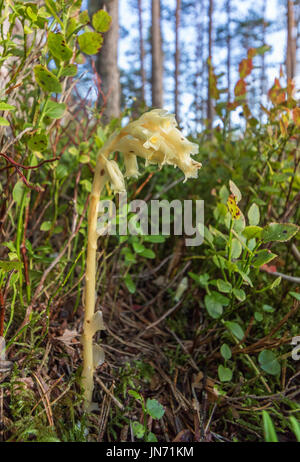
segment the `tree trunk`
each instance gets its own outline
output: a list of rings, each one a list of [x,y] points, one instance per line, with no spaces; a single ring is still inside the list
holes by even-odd
[[[175,82],[174,95],[174,109],[176,118],[179,124],[179,73],[180,61],[179,38],[180,17],[181,1],[182,0],[176,0],[175,26],[175,71],[174,78]]]
[[[261,59],[261,87],[260,92],[261,102],[266,90],[266,70],[265,57],[265,53],[263,53]],[[266,19],[265,21],[266,11],[267,1],[263,1],[262,12],[262,45],[263,47],[266,43]],[[261,107],[260,112],[260,117],[264,116],[263,115],[263,111]]]
[[[286,71],[288,79],[294,79],[296,72],[296,41],[295,26],[294,11],[293,0],[287,0],[287,41],[286,64]]]
[[[152,57],[152,76],[151,80],[152,86],[152,106],[160,108],[163,106],[163,67],[162,44],[161,34],[160,15],[160,0],[152,0],[152,24],[151,35]]]
[[[142,103],[145,103],[145,70],[144,59],[145,53],[144,49],[143,32],[142,10],[142,0],[138,0],[138,8],[139,28],[139,34],[140,54],[140,63],[141,83],[141,95]]]
[[[203,92],[203,88],[205,87],[204,83],[205,65],[203,57],[204,44],[203,23],[204,11],[203,4],[203,0],[195,0],[194,6],[195,10],[195,21],[196,19],[195,28],[196,41],[195,58],[195,64],[196,68],[194,85],[195,93],[194,97],[195,99],[195,122],[196,126],[195,130],[197,134],[200,129],[200,125],[205,117],[205,111],[204,102],[206,98]]]
[[[209,0],[208,17],[209,21],[208,26],[208,52],[210,63],[211,66],[212,64],[212,44],[213,46],[212,40],[213,18],[213,0]],[[207,104],[207,111],[208,127],[210,131],[212,128],[213,109],[212,102],[210,87],[210,72],[208,72],[208,83]]]
[[[109,31],[104,34],[104,40],[103,45],[96,58],[96,68],[101,80],[101,89],[104,96],[99,95],[99,103],[106,106],[103,115],[103,120],[106,124],[111,118],[120,116],[120,78],[118,66],[118,42],[119,34],[118,11],[118,0],[89,0],[89,11],[91,15],[100,9],[105,9],[113,19]]]

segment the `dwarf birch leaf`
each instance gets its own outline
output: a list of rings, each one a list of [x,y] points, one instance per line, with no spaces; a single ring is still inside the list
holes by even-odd
[[[73,53],[66,43],[64,38],[62,34],[61,33],[57,33],[49,32],[48,35],[48,47],[50,51],[53,56],[61,61],[67,61],[71,58]]]
[[[101,33],[108,31],[110,27],[112,18],[111,17],[105,10],[100,10],[94,14],[92,18],[92,24],[94,28],[97,32],[103,32]]]
[[[67,76],[75,76],[77,73],[77,66],[74,64],[70,64],[66,66],[65,66],[62,71],[61,74],[62,77]]]
[[[43,133],[39,133],[41,134],[35,134],[30,137],[28,142],[28,146],[31,150],[39,152],[41,152],[48,148],[48,140],[47,136]]]
[[[78,36],[78,41],[81,52],[91,55],[98,53],[101,47],[103,42],[103,38],[102,35],[96,32],[86,32],[81,35]]]
[[[60,119],[63,115],[66,109],[66,104],[64,103],[58,103],[54,101],[48,101],[45,110],[45,115],[53,119]]]
[[[44,66],[40,65],[35,65],[34,70],[35,78],[37,82],[45,92],[51,92],[60,93],[62,90],[61,84],[56,76],[45,68]]]

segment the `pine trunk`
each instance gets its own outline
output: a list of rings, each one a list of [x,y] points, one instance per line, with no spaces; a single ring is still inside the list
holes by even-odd
[[[160,0],[152,0],[152,22],[151,35],[152,57],[152,76],[151,80],[152,86],[152,106],[154,107],[161,108],[163,105],[163,67],[162,44],[161,34],[160,15]]]
[[[141,95],[142,103],[146,102],[145,101],[145,70],[144,59],[145,53],[144,49],[143,30],[142,9],[142,0],[138,0],[138,7],[139,29],[139,33],[140,55],[140,62],[141,84]]]
[[[175,71],[174,78],[175,82],[174,95],[174,105],[175,115],[178,122],[179,124],[179,74],[180,60],[179,37],[180,18],[181,0],[176,0],[175,26]]]
[[[208,54],[210,62],[211,65],[212,63],[212,44],[213,46],[212,40],[213,18],[213,0],[209,0],[208,17],[209,21],[208,26]],[[208,127],[210,131],[212,128],[213,109],[212,102],[210,87],[209,76],[210,73],[208,71],[208,83],[207,104],[207,113]]]
[[[287,0],[287,44],[286,67],[287,79],[294,79],[296,72],[296,42],[295,29],[294,6],[292,0]]]
[[[105,107],[103,114],[103,118],[105,123],[111,119],[120,115],[120,78],[118,66],[118,42],[119,34],[118,11],[118,0],[89,0],[89,11],[91,15],[100,9],[104,9],[109,13],[112,18],[112,22],[109,31],[104,34],[104,40],[103,45],[98,54],[96,60],[96,68],[101,80],[101,90],[104,95],[99,95],[99,104]]]

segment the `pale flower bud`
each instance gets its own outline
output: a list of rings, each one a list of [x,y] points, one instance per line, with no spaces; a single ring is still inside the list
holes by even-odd
[[[111,183],[112,189],[116,192],[122,192],[126,190],[125,185],[124,178],[122,173],[119,168],[118,164],[113,160],[106,160],[105,165],[106,172],[108,176]]]
[[[126,169],[125,176],[128,177],[132,177],[137,178],[139,175],[137,159],[136,155],[131,153],[124,153],[124,161]]]

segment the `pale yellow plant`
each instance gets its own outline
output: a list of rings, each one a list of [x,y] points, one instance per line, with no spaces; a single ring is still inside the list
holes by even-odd
[[[112,152],[119,151],[124,155],[125,177],[138,177],[139,173],[137,161],[137,156],[144,158],[147,164],[156,164],[161,168],[165,163],[181,169],[185,176],[185,181],[189,178],[196,178],[201,164],[192,159],[190,155],[198,153],[198,146],[184,137],[177,127],[177,123],[173,115],[162,109],[154,109],[144,114],[138,119],[132,122],[110,137],[101,149],[97,157],[88,215],[88,239],[86,268],[85,307],[84,322],[82,339],[83,349],[83,361],[82,384],[84,391],[84,406],[87,411],[91,407],[93,388],[93,377],[94,369],[105,360],[102,348],[98,345],[93,344],[93,337],[96,332],[105,328],[104,327],[101,311],[95,311],[96,275],[96,256],[98,235],[97,231],[98,205],[101,193],[106,183],[110,181],[112,189],[116,192],[126,191],[124,177],[117,163],[108,157]]]

